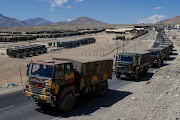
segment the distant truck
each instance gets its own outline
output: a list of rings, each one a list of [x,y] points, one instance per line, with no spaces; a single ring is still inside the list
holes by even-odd
[[[75,102],[76,97],[79,95],[90,93],[95,93],[101,96],[105,94],[108,88],[108,84],[107,80],[112,78],[112,74],[113,70],[112,68],[113,64],[113,60],[112,59],[108,59],[97,57],[80,57],[76,58],[55,58],[52,60],[43,60],[39,61],[31,62],[28,65],[26,82],[26,86],[24,90],[24,94],[35,101],[39,106],[43,106],[46,103],[50,103],[53,107],[58,106],[58,107],[61,111],[66,112],[70,111],[73,107]]]
[[[149,51],[151,55],[151,66],[154,67],[158,67],[158,68],[162,66],[164,59],[165,55],[164,57],[165,50],[162,48],[150,48],[152,49],[148,49],[145,51]]]
[[[165,50],[165,59],[168,60],[169,59],[169,55],[172,51],[171,47],[169,46],[171,45],[159,45],[158,48],[164,48]]]
[[[150,62],[151,57],[149,52],[144,51],[142,52],[137,52],[125,53],[121,53],[116,56],[115,66],[116,70],[116,77],[119,78],[123,75],[127,76],[126,77],[134,79],[135,81],[138,80],[140,72],[141,73],[146,74],[151,61]]]

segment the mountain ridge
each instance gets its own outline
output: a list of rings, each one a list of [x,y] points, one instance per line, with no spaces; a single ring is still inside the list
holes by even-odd
[[[158,22],[158,24],[180,24],[180,16],[178,16],[168,19],[163,20]]]
[[[70,21],[64,21],[56,22],[56,23],[46,20],[42,18],[32,18],[25,20],[22,21],[15,18],[13,18],[7,17],[1,14],[0,15],[0,27],[6,28],[17,27],[27,27],[36,26],[53,25],[67,26],[70,25],[105,25],[109,23],[107,23],[96,20],[92,18],[86,17],[80,17]]]

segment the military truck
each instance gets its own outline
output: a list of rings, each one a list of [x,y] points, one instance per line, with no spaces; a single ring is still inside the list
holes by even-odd
[[[113,64],[113,60],[111,59],[107,59],[100,57],[80,57],[76,58],[70,57],[66,57],[68,58],[55,58],[51,60],[43,60],[31,62],[28,65],[27,73],[26,84],[24,91],[24,94],[35,101],[39,106],[43,106],[46,103],[50,103],[53,107],[58,106],[61,111],[66,112],[70,111],[73,107],[77,96],[80,95],[90,93],[95,93],[101,96],[105,94],[108,88],[108,84],[107,81],[108,79],[112,79],[112,74],[113,70],[112,68]]]
[[[173,48],[174,46],[172,42],[165,41],[164,43],[163,41],[163,45],[169,45],[170,49],[170,54],[172,54]]]
[[[62,46],[65,48],[72,48],[72,44],[68,41],[64,42],[62,42]]]
[[[36,45],[22,46],[18,46],[10,48],[7,48],[7,55],[11,57],[18,58],[28,57],[29,56],[36,55],[44,53],[48,52],[47,51],[47,49],[45,45],[35,44]]]
[[[136,81],[138,80],[140,72],[141,73],[146,74],[151,61],[150,62],[151,57],[149,52],[145,51],[141,52],[135,52],[121,53],[116,56],[115,65],[116,73],[116,77],[118,78],[122,77],[123,74],[126,77],[134,79]]]
[[[151,56],[151,64],[149,64],[153,67],[158,67],[158,68],[162,66],[164,59],[165,56],[164,55],[165,50],[162,48],[150,48],[152,49],[148,49],[145,51],[149,51]]]
[[[7,48],[7,55],[11,57],[18,58],[23,58],[24,54],[24,50],[18,47],[13,47],[15,48]]]
[[[169,54],[171,53],[171,49],[170,45],[159,45],[158,48],[164,48],[165,50],[165,59],[168,60],[169,58]]]

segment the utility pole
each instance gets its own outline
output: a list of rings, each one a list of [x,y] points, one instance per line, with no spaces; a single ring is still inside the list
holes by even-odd
[[[123,40],[123,54],[124,52],[124,38]]]
[[[117,55],[118,53],[118,39],[117,41]]]

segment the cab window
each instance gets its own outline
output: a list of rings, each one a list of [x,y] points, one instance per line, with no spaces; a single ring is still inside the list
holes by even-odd
[[[57,79],[59,77],[64,76],[65,71],[64,70],[64,65],[60,64],[62,65],[56,65],[55,68],[55,79]]]
[[[66,64],[66,69],[65,73],[70,75],[73,71],[72,64]]]

